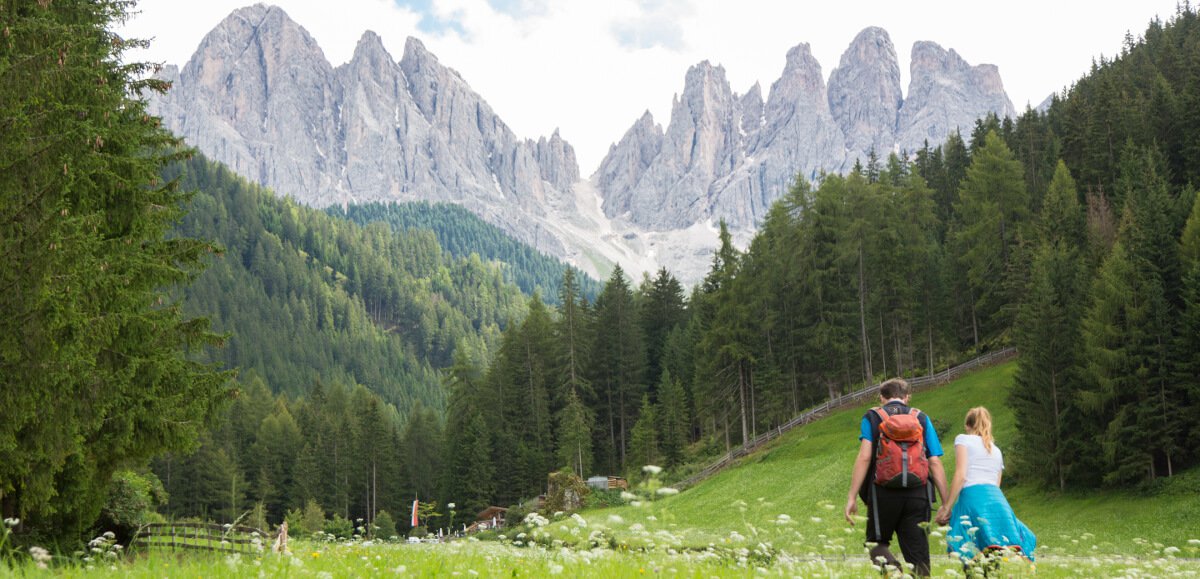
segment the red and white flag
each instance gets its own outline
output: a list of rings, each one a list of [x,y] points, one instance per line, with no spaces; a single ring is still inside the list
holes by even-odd
[[[412,507],[411,520],[411,527],[418,527],[418,510],[419,500],[414,499]]]

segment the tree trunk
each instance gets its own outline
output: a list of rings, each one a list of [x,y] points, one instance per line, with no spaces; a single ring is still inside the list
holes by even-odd
[[[883,377],[886,379],[888,375],[886,361],[886,353],[887,345],[882,312],[879,313],[880,332],[880,343],[882,370]]]
[[[740,362],[738,365],[738,387],[740,403],[741,426],[742,434],[742,445],[749,443],[749,437],[747,395],[747,386],[745,378],[745,372]]]
[[[873,374],[871,363],[871,355],[869,341],[867,334],[865,318],[865,277],[862,248],[860,247],[858,252],[859,280],[860,330],[863,357],[864,379],[864,383],[868,383],[872,380]]]

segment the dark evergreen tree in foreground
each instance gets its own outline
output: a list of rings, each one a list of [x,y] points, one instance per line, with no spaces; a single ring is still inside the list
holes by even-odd
[[[195,362],[187,351],[217,342],[204,319],[185,317],[168,289],[190,281],[214,247],[195,239],[169,234],[190,195],[159,175],[164,164],[189,154],[147,111],[141,92],[166,89],[163,82],[147,79],[150,65],[122,62],[124,52],[142,43],[121,38],[108,30],[127,16],[128,1],[5,2],[0,55],[0,312],[0,402],[5,418],[0,424],[0,509],[5,517],[20,517],[27,530],[63,538],[83,535],[98,516],[111,476],[117,469],[137,467],[159,452],[193,447],[226,394],[227,375]]]

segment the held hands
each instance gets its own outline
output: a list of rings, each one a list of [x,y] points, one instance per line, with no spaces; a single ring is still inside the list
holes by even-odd
[[[942,505],[938,510],[935,518],[935,522],[939,525],[944,525],[948,524],[951,512],[950,506],[946,505]]]

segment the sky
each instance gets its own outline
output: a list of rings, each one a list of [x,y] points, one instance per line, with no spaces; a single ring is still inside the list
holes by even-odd
[[[520,138],[536,139],[557,130],[575,149],[583,177],[591,175],[609,149],[647,109],[662,126],[668,125],[673,96],[681,92],[687,68],[705,59],[724,68],[733,91],[742,94],[759,81],[765,98],[770,86],[781,74],[789,47],[808,42],[826,79],[856,34],[868,25],[887,29],[898,54],[905,94],[909,83],[909,55],[913,42],[927,39],[958,52],[969,64],[997,64],[1008,95],[1018,110],[1033,106],[1086,73],[1097,56],[1118,54],[1127,31],[1137,37],[1156,15],[1166,22],[1175,12],[1177,0],[1011,0],[982,2],[965,0],[273,0],[314,37],[334,67],[349,60],[364,30],[376,31],[395,60],[400,59],[407,36],[418,37],[443,64],[458,71]],[[152,39],[150,48],[129,57],[183,66],[208,32],[236,8],[253,3],[248,0],[139,0],[135,15],[117,30],[125,37]]]

